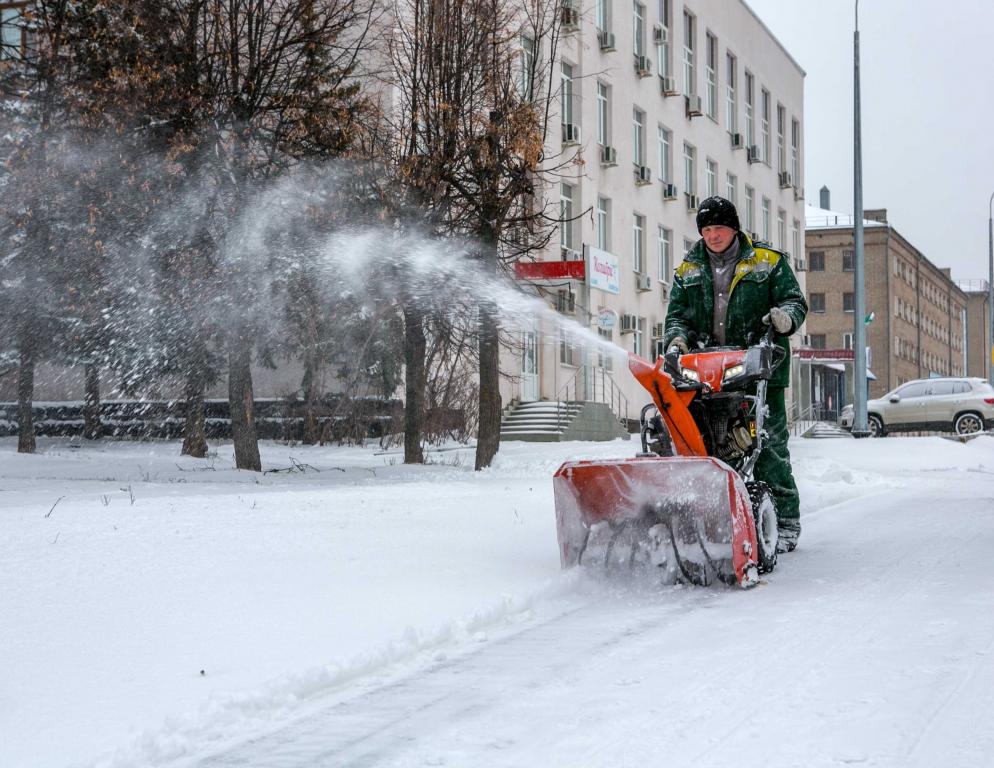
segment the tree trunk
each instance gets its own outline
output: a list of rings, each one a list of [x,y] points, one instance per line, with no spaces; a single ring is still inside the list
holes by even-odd
[[[499,365],[499,325],[496,306],[489,302],[480,305],[480,319],[479,352],[480,360],[479,421],[475,469],[480,470],[490,466],[499,449],[501,420],[501,401],[499,389],[500,374]]]
[[[18,453],[34,453],[36,449],[36,442],[32,416],[35,360],[33,342],[23,339],[19,351],[20,357],[18,379],[18,402],[19,426]]]
[[[315,355],[309,350],[304,354],[304,373],[301,386],[304,400],[303,432],[302,441],[305,445],[316,445],[320,438],[320,431],[316,413],[318,396],[318,374]]]
[[[181,454],[199,458],[205,458],[208,450],[205,429],[205,387],[202,367],[195,364],[194,368],[188,374],[185,386],[185,414],[184,437]]]
[[[102,438],[102,425],[100,417],[101,398],[100,393],[99,368],[95,363],[86,363],[85,368],[84,421],[84,428],[83,435],[84,439],[94,440]]]
[[[232,434],[235,452],[236,468],[261,471],[261,460],[254,421],[252,380],[250,364],[251,358],[251,347],[243,335],[234,333],[229,342],[228,360],[229,366],[229,403]]]
[[[416,307],[408,306],[404,309],[405,334],[404,345],[406,376],[406,390],[404,420],[404,463],[409,464],[419,464],[425,462],[421,444],[423,431],[426,378],[425,366],[426,350],[426,342],[424,324],[424,313]]]

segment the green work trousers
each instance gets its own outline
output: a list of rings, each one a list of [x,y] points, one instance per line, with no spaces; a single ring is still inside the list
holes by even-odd
[[[789,436],[785,402],[785,389],[781,387],[768,387],[767,398],[768,415],[764,423],[766,431],[769,437],[754,468],[754,476],[757,481],[765,482],[769,487],[776,503],[778,520],[791,523],[795,526],[799,525],[799,494],[793,477],[788,447]]]

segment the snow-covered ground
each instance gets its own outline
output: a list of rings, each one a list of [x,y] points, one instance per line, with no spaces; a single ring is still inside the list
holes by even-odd
[[[983,436],[965,444],[940,438],[791,440],[805,526],[800,546],[754,591],[660,587],[637,580],[559,571],[550,476],[564,459],[632,455],[636,443],[503,444],[494,469],[475,474],[470,449],[433,452],[430,467],[404,467],[398,451],[263,444],[263,462],[267,475],[235,471],[230,444],[205,461],[178,457],[178,443],[110,442],[73,449],[67,441],[42,440],[37,456],[17,455],[13,439],[0,440],[0,767],[86,766],[568,766],[727,765],[744,760],[771,766],[993,765],[994,753],[994,437]]]

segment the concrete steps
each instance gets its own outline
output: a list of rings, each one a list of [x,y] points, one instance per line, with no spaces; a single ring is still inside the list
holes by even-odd
[[[514,440],[536,442],[554,442],[570,440],[609,440],[629,436],[609,407],[604,403],[537,401],[518,404],[504,415],[501,428],[501,440]]]
[[[828,438],[852,438],[851,433],[843,429],[836,424],[822,421],[823,422],[816,422],[803,432],[801,436],[805,438],[823,439]]]

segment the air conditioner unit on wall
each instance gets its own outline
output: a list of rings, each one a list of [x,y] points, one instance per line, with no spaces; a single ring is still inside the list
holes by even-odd
[[[636,274],[636,290],[641,291],[649,291],[652,287],[652,281],[650,275],[642,273]]]
[[[648,56],[635,56],[635,69],[637,74],[641,77],[646,77],[650,75],[652,71],[652,63]]]
[[[688,117],[700,116],[703,115],[703,109],[702,100],[699,95],[688,95],[686,98],[686,113]]]
[[[639,185],[643,185],[651,183],[652,179],[652,171],[650,167],[646,166],[636,166],[634,171],[636,183]]]
[[[744,145],[744,141],[743,137],[741,133],[731,133],[731,145],[733,149],[741,149]]]
[[[630,333],[636,331],[638,327],[638,320],[636,315],[632,314],[622,314],[620,319],[621,321],[621,333]]]
[[[669,183],[664,183],[662,189],[662,195],[664,200],[675,200],[678,195],[678,191],[676,185]]]
[[[562,123],[562,143],[565,145],[570,145],[579,144],[581,134],[579,125],[570,123]]]
[[[793,181],[792,176],[789,172],[785,171],[778,174],[779,183],[780,189],[787,189],[793,186]]]
[[[661,84],[661,91],[663,96],[676,96],[680,94],[675,77],[669,76],[660,76]]]
[[[655,25],[653,28],[653,40],[654,44],[659,45],[664,44],[668,42],[668,30],[664,27],[660,25]]]
[[[698,196],[690,193],[685,194],[687,206],[688,211],[695,211],[698,207],[699,203]]]
[[[600,161],[602,166],[613,166],[617,165],[617,149],[610,146],[601,146],[601,154]]]
[[[578,251],[561,245],[561,260],[566,261],[572,261],[579,260],[582,254]]]
[[[665,322],[658,322],[653,325],[652,334],[652,339],[661,339],[665,334]]]
[[[758,145],[752,145],[748,147],[747,158],[748,163],[757,163],[761,161],[760,151]]]
[[[606,52],[616,51],[616,35],[612,32],[602,31],[598,33],[598,40],[601,51]]]

